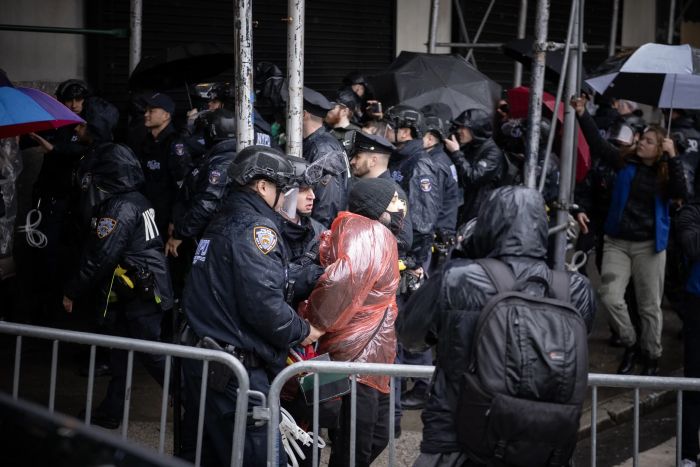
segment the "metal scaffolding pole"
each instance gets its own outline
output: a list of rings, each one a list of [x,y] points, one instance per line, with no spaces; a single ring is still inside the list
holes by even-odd
[[[676,0],[670,0],[669,19],[667,41],[668,44],[672,44],[675,30],[675,18]]]
[[[237,152],[246,147],[252,145],[254,141],[253,124],[253,56],[252,49],[253,45],[252,28],[252,0],[236,0],[234,8],[234,28],[236,32],[235,41],[235,49],[237,53],[235,84],[235,95],[236,105],[235,109],[236,123]]]
[[[478,43],[480,36],[487,21],[495,4],[495,0],[491,0],[484,15],[475,35],[473,41],[474,43]],[[466,58],[469,62],[473,55],[473,49],[470,49],[468,53]]]
[[[129,72],[131,73],[135,68],[141,59],[142,37],[142,0],[131,0],[130,9],[130,31],[129,62]]]
[[[287,55],[287,68],[288,90],[286,137],[287,137],[287,155],[302,157],[302,147],[303,137],[302,133],[303,117],[304,49],[304,28],[305,0],[288,0],[288,14]]]
[[[518,26],[518,33],[517,38],[520,39],[524,38],[526,34],[527,11],[528,5],[528,0],[521,0],[519,15]],[[521,63],[516,61],[514,69],[514,74],[513,87],[517,87],[521,86],[522,82],[522,72],[523,68]]]
[[[562,140],[562,152],[561,157],[559,195],[556,217],[556,226],[566,225],[568,221],[571,194],[573,186],[574,177],[572,176],[575,165],[576,151],[576,118],[575,111],[570,105],[566,105],[565,110]],[[569,61],[567,72],[567,89],[564,101],[568,102],[570,98],[578,94],[577,81],[579,76],[578,71],[579,62],[577,54],[583,53],[578,49],[572,51],[574,55]],[[554,269],[563,270],[565,266],[565,262],[567,235],[566,228],[556,233],[554,247]],[[577,13],[573,29],[573,42],[580,43],[581,39],[579,35],[580,30],[579,23],[580,19]],[[578,8],[579,15],[583,8]],[[580,0],[579,7],[584,2]]]
[[[527,155],[525,167],[525,177],[526,187],[536,188],[536,172],[538,159],[540,132],[540,124],[542,112],[542,101],[544,82],[547,37],[549,14],[549,0],[538,0],[535,28],[536,39],[534,45],[534,56],[532,62],[532,69],[529,102],[529,123],[527,129]]]
[[[618,28],[619,6],[620,0],[614,0],[613,7],[612,19],[610,37],[609,52],[609,56],[615,55],[616,51],[617,34]]]
[[[437,24],[438,22],[439,8],[439,0],[431,0],[431,12],[429,28],[428,53],[432,54],[436,52]]]

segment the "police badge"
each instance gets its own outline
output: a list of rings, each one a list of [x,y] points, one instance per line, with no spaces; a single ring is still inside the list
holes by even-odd
[[[99,239],[103,239],[112,233],[117,225],[118,221],[112,218],[104,217],[105,218],[100,218],[97,224],[96,231],[97,235]]]
[[[185,153],[184,144],[182,143],[178,143],[174,145],[174,150],[175,154],[179,156],[183,156]]]
[[[275,248],[277,241],[277,235],[275,231],[267,227],[261,226],[257,226],[253,228],[253,233],[254,241],[256,246],[263,254],[267,254]]]
[[[221,172],[217,170],[213,170],[209,172],[209,182],[214,185],[216,185],[219,183],[221,176]]]

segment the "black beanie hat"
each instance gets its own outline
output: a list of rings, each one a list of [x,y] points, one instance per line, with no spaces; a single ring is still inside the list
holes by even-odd
[[[362,179],[355,183],[349,195],[349,211],[366,217],[371,219],[376,220],[385,212],[393,197],[397,190],[394,182],[386,179],[373,178]]]

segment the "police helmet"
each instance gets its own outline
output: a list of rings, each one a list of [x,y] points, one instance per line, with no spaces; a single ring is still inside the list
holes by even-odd
[[[342,81],[345,86],[351,86],[355,84],[360,84],[365,86],[367,85],[367,81],[364,75],[357,71],[353,71],[345,76]]]
[[[463,112],[456,118],[452,120],[452,124],[457,127],[464,127],[470,129],[475,139],[486,139],[492,136],[492,118],[487,112],[482,109],[475,108],[466,110]]]
[[[77,79],[70,79],[60,83],[55,92],[56,97],[59,101],[64,102],[74,99],[84,99],[91,94],[89,87],[85,81]]]
[[[410,106],[404,105],[397,105],[388,109],[385,115],[385,119],[396,129],[403,128],[411,128],[415,133],[415,137],[419,137],[422,136],[424,127],[424,116],[420,111]]]
[[[294,169],[294,179],[299,186],[313,187],[320,181],[324,174],[322,165],[311,163],[311,164],[303,158],[292,156],[287,156],[287,160],[291,163]]]
[[[245,186],[257,179],[264,179],[272,182],[282,189],[296,185],[295,174],[295,168],[288,158],[281,151],[267,146],[257,145],[253,145],[247,147],[240,151],[229,167],[228,174],[235,183],[240,186]]]
[[[222,108],[204,113],[200,118],[202,128],[203,126],[205,144],[208,149],[216,143],[224,140],[236,138],[236,117],[233,111]]]
[[[447,124],[441,117],[433,115],[426,115],[424,122],[424,130],[426,133],[431,132],[435,134],[440,140],[445,139],[449,137],[449,129]]]
[[[233,85],[229,83],[215,83],[212,87],[210,93],[210,100],[216,100],[220,101],[225,104],[232,104],[235,99],[235,90]]]

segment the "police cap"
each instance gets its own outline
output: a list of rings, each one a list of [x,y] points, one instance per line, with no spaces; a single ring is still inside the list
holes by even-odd
[[[175,110],[175,104],[173,100],[167,95],[163,93],[157,92],[150,95],[147,95],[144,100],[147,106],[153,108],[160,108],[171,114],[173,114]]]
[[[386,154],[390,154],[395,150],[395,146],[382,136],[365,133],[361,131],[349,131],[346,138],[349,140],[349,154],[351,156],[360,152],[368,152]]]
[[[318,117],[324,118],[328,112],[333,108],[333,104],[324,96],[318,92],[310,88],[304,87],[303,92],[303,106],[304,110]]]

